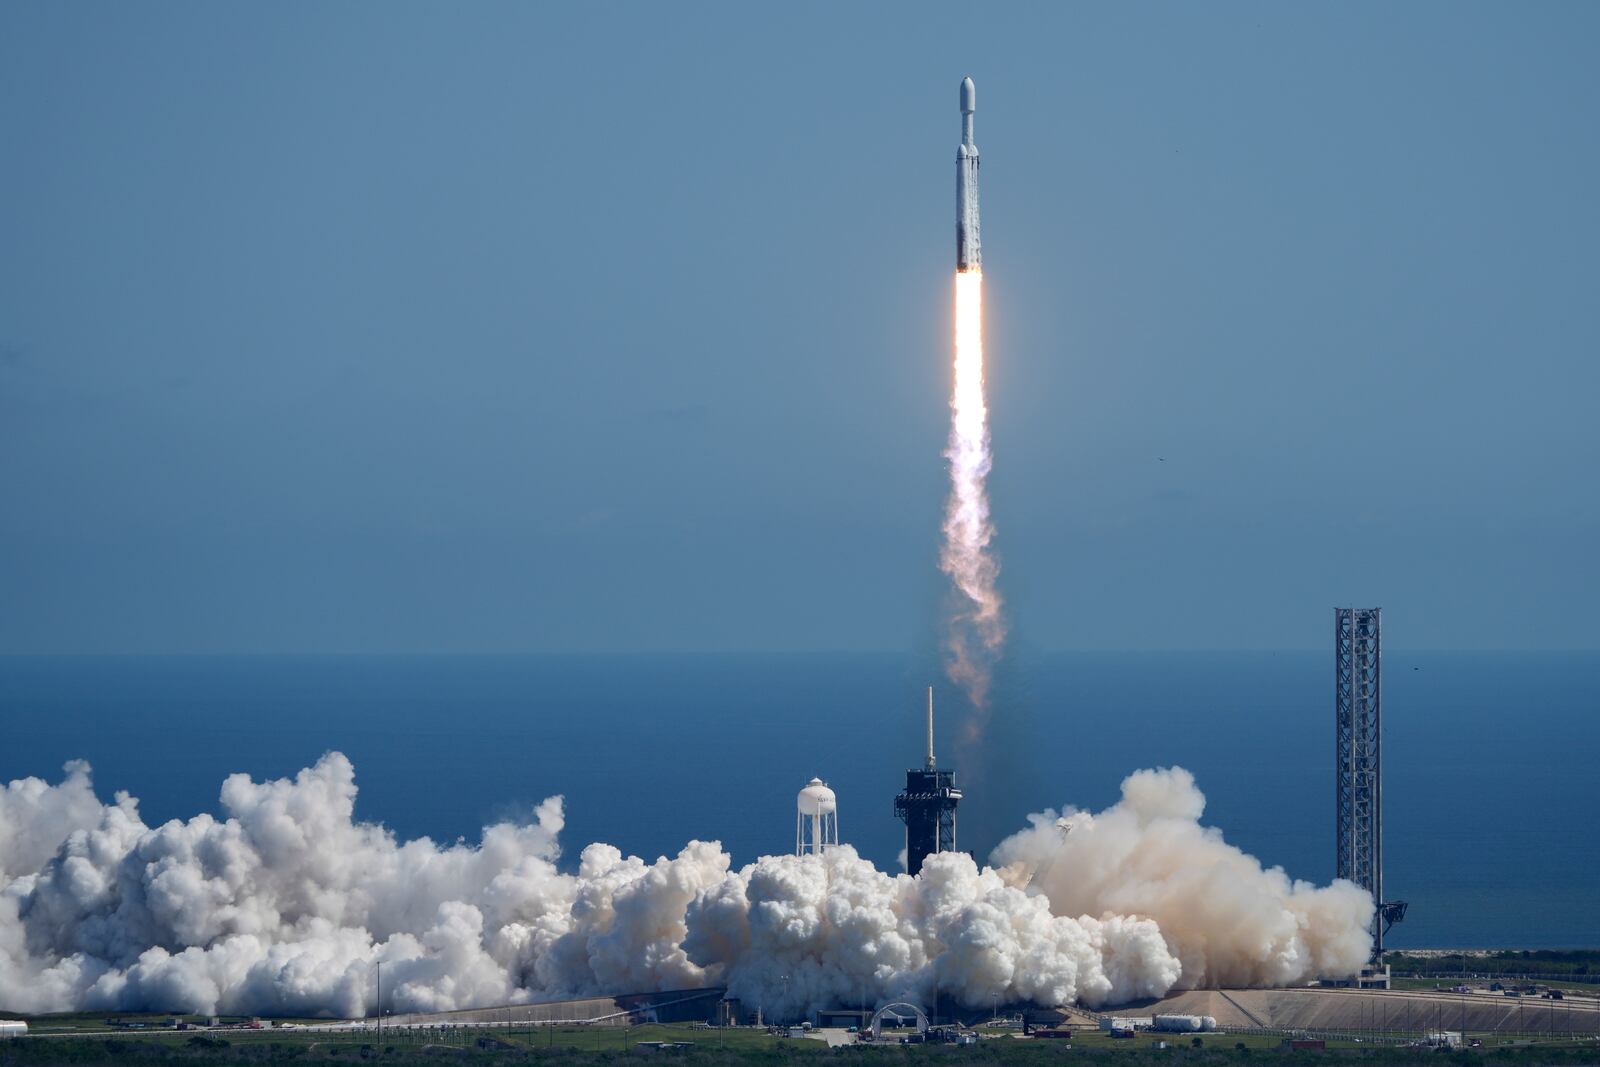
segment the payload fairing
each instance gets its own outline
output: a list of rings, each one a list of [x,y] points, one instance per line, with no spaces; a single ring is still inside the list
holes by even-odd
[[[974,141],[975,88],[972,78],[966,77],[960,85],[960,107],[962,115],[962,138],[957,154],[957,272],[981,272],[981,258],[979,216],[979,153]]]

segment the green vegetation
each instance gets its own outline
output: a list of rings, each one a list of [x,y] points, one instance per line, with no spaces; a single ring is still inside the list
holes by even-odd
[[[1433,991],[1449,992],[1461,981],[1458,970],[1450,974],[1421,978],[1393,978],[1392,983],[1396,990]],[[1600,983],[1542,978],[1536,982],[1542,992],[1545,988],[1554,988],[1572,992],[1580,996],[1600,997]],[[1478,988],[1486,987],[1490,979],[1480,978],[1467,979],[1466,984]]]
[[[553,1030],[465,1029],[424,1035],[398,1031],[378,1043],[374,1034],[298,1033],[292,1030],[133,1033],[125,1036],[84,1035],[0,1041],[0,1067],[64,1066],[99,1067],[416,1067],[460,1062],[489,1067],[537,1064],[546,1067],[617,1067],[659,1060],[677,1067],[761,1067],[792,1064],[801,1067],[1025,1067],[1043,1067],[1074,1057],[1132,1065],[1183,1063],[1187,1067],[1300,1060],[1359,1060],[1363,1067],[1426,1063],[1445,1067],[1600,1067],[1600,1043],[1548,1043],[1448,1052],[1330,1040],[1327,1051],[1282,1051],[1279,1036],[1247,1034],[1165,1035],[1142,1033],[1132,1039],[1114,1039],[1100,1030],[1076,1030],[1071,1041],[990,1039],[968,1049],[944,1045],[828,1048],[820,1040],[775,1038],[759,1030],[707,1030],[681,1024],[627,1028],[558,1027]],[[637,1048],[640,1041],[695,1042],[689,1051],[647,1053]]]
[[[1394,971],[1423,976],[1458,976],[1462,973],[1490,976],[1558,976],[1574,979],[1588,978],[1593,982],[1600,982],[1600,950],[1517,950],[1477,951],[1467,950],[1463,953],[1429,954],[1412,954],[1401,951],[1386,953],[1384,959]]]

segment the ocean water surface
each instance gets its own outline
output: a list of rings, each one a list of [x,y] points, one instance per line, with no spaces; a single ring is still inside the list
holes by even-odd
[[[546,795],[566,797],[565,863],[596,840],[654,859],[694,838],[720,840],[738,862],[793,849],[795,791],[816,774],[840,794],[842,837],[883,867],[893,868],[904,837],[891,809],[906,768],[921,761],[924,686],[937,678],[930,662],[894,654],[789,656],[0,658],[0,781],[33,774],[58,781],[64,760],[88,758],[103,800],[124,789],[139,798],[148,824],[217,809],[221,779],[238,770],[259,778],[290,775],[328,750],[344,751],[357,767],[358,817],[383,823],[400,836],[474,840],[486,821],[523,816]],[[1425,947],[1600,947],[1600,654],[1404,653],[1384,657],[1386,895],[1412,904],[1391,945]],[[1211,654],[1019,655],[1001,671],[993,716],[977,733],[953,693],[939,686],[941,762],[955,766],[965,789],[958,844],[982,857],[1033,810],[1070,804],[1096,810],[1115,802],[1120,779],[1137,768],[1180,764],[1193,772],[1209,801],[1205,821],[1268,865],[1321,884],[1333,876],[1332,656],[1317,653]]]

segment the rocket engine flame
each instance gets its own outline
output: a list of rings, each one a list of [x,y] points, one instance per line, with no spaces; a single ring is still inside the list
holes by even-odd
[[[989,548],[993,533],[985,484],[992,465],[985,396],[982,283],[981,270],[959,271],[955,277],[955,341],[950,438],[945,454],[950,466],[951,489],[946,508],[941,569],[951,577],[957,602],[950,618],[946,667],[949,677],[964,690],[974,707],[981,711],[987,705],[991,667],[1006,634],[1001,601],[997,588],[998,565]]]

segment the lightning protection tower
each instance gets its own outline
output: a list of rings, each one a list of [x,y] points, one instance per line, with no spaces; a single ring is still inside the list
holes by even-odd
[[[938,852],[955,850],[956,808],[963,795],[955,786],[953,770],[936,768],[933,739],[933,691],[931,685],[928,690],[927,719],[927,750],[924,769],[908,769],[905,791],[895,798],[895,815],[906,823],[906,851],[907,869],[913,876],[919,873],[927,856]]]
[[[796,854],[821,853],[825,848],[839,845],[837,803],[835,794],[820,778],[813,778],[799,792],[797,799]]]
[[[1350,880],[1370,892],[1377,907],[1373,924],[1373,960],[1381,960],[1384,937],[1390,927],[1404,917],[1406,902],[1385,902],[1383,892],[1381,710],[1381,609],[1335,608],[1336,682],[1336,877]]]

